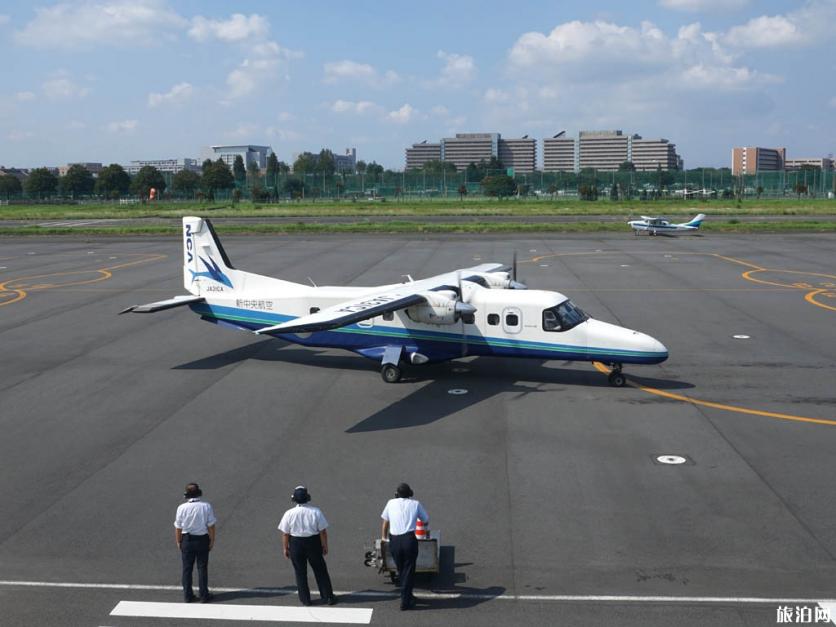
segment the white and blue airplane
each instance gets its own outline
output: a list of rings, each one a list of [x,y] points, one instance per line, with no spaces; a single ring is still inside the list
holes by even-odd
[[[660,217],[642,216],[640,220],[634,220],[628,221],[628,225],[632,228],[635,235],[639,235],[640,232],[646,232],[650,235],[673,233],[694,233],[699,230],[701,223],[706,218],[705,214],[700,213],[691,220],[683,223],[672,223],[665,219]]]
[[[668,359],[668,351],[661,342],[645,334],[591,318],[565,296],[553,291],[530,290],[516,280],[516,259],[513,268],[490,262],[415,281],[409,276],[406,282],[372,287],[310,286],[234,269],[209,220],[187,216],[183,220],[184,288],[190,293],[159,302],[130,307],[121,312],[148,313],[186,306],[206,321],[307,346],[347,349],[379,363],[383,380],[393,384],[401,379],[403,365],[434,363],[471,355],[603,362],[610,366],[609,381],[614,386],[624,386],[623,364],[658,364]]]

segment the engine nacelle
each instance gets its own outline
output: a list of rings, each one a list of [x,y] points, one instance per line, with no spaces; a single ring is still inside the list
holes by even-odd
[[[428,300],[426,304],[412,306],[405,309],[407,316],[415,322],[438,325],[451,325],[460,321],[462,315],[473,314],[477,309],[471,305],[457,300],[454,292],[441,291],[443,292],[425,292],[421,294]]]
[[[525,285],[512,279],[510,273],[501,271],[499,272],[478,273],[479,281],[474,281],[489,289],[526,289]]]

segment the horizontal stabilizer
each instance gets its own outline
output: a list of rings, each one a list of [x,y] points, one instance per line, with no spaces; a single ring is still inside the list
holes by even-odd
[[[130,312],[137,313],[152,313],[169,309],[197,303],[205,301],[204,297],[199,296],[182,295],[165,300],[142,305],[136,305],[125,309],[118,313],[122,314]]]

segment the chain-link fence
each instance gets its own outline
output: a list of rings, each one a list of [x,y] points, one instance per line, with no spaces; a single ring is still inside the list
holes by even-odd
[[[512,176],[513,184],[504,188],[500,195],[549,200],[572,199],[597,200],[637,200],[691,198],[833,198],[836,194],[836,178],[834,171],[817,169],[765,172],[753,175],[733,176],[725,169],[712,169],[681,171],[602,171],[517,173]],[[278,202],[290,200],[356,200],[383,199],[419,201],[423,200],[480,198],[496,194],[478,177],[469,176],[467,172],[437,173],[416,170],[404,172],[386,171],[381,173],[335,174],[312,173],[249,177],[229,189],[178,191],[172,188],[172,174],[163,173],[167,188],[158,198],[168,200],[209,200],[224,202],[244,199],[259,202]],[[137,196],[109,197],[56,194],[0,194],[0,199],[14,203],[120,202],[127,204],[140,201]],[[484,176],[508,176],[508,170],[488,171]]]

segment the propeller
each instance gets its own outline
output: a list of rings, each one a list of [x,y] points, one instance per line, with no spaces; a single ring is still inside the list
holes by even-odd
[[[474,314],[477,310],[473,305],[464,302],[464,295],[462,285],[461,273],[460,270],[457,274],[458,297],[455,306],[455,311],[462,322],[462,357],[467,356],[467,334],[465,328],[465,322],[463,318],[464,314]]]
[[[513,254],[512,268],[511,277],[509,284],[510,289],[527,289],[527,285],[517,280],[517,251],[515,250]]]

